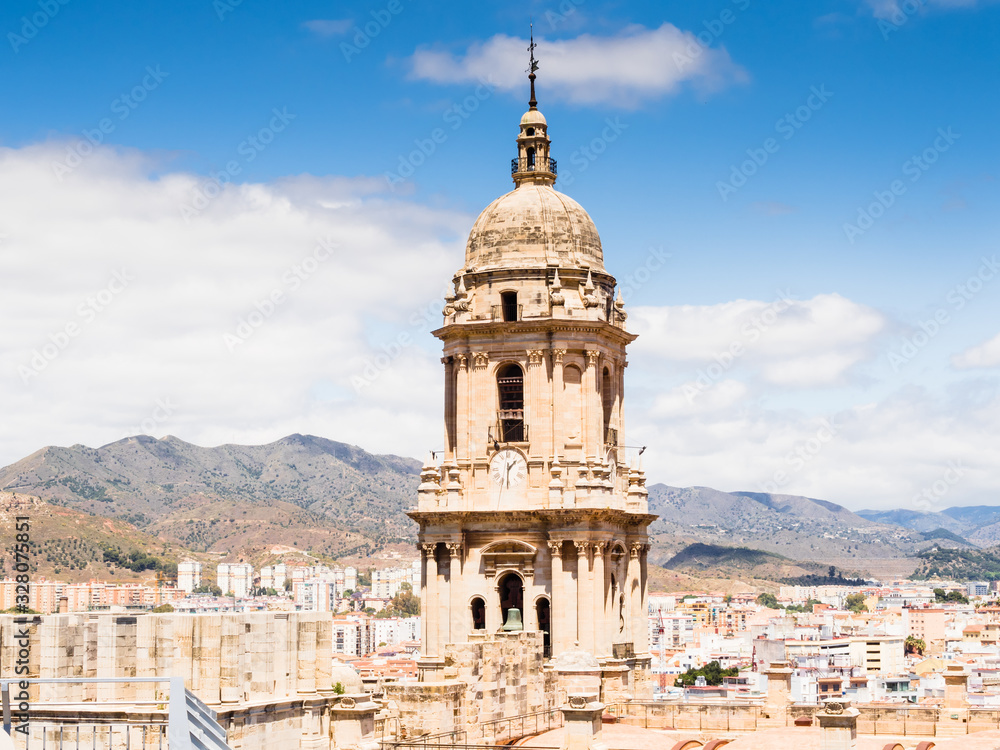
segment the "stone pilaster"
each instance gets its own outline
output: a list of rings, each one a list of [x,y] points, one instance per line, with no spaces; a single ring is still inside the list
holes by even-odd
[[[575,541],[577,551],[578,619],[577,638],[580,648],[591,653],[594,652],[594,632],[595,625],[593,618],[594,579],[591,569],[591,559],[592,545],[586,541]]]
[[[468,629],[465,625],[466,620],[462,598],[462,578],[461,571],[463,546],[460,542],[456,543],[452,542],[446,545],[449,553],[449,580],[448,584],[449,594],[448,604],[449,612],[449,636],[447,643],[464,641],[468,634]]]
[[[607,542],[599,541],[593,544],[593,571],[592,575],[593,589],[593,615],[594,641],[593,652],[596,657],[610,656],[611,650],[608,634],[606,610],[607,594],[605,563],[605,555],[607,548]]]

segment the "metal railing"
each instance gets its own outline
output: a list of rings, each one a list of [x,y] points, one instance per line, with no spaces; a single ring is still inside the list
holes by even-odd
[[[138,748],[162,750],[230,750],[225,731],[217,722],[217,715],[187,689],[182,677],[156,678],[127,677],[123,678],[34,678],[0,679],[0,702],[2,706],[3,731],[14,738],[19,736],[25,740],[24,750],[40,747],[44,750],[76,750],[121,747],[131,750],[133,736],[137,736]],[[169,683],[169,700],[98,702],[76,702],[61,704],[47,700],[44,704],[27,702],[27,711],[20,710],[20,701],[17,692],[18,718],[26,716],[25,732],[18,731],[22,724],[14,726],[11,696],[11,685],[20,691],[23,682],[29,685],[48,684],[88,684]],[[121,721],[119,717],[126,710],[136,715],[136,720]],[[58,714],[63,709],[73,720],[45,716]],[[114,744],[115,727],[122,735],[118,745]],[[41,744],[31,744],[40,727]]]
[[[440,750],[444,748],[454,748],[458,750],[477,750],[484,747],[494,750],[499,742],[507,744],[525,737],[537,735],[563,726],[563,713],[558,709],[546,710],[492,720],[479,724],[482,738],[480,742],[470,742],[468,730],[455,730],[416,737],[403,740],[381,741],[382,750]],[[556,750],[556,747],[538,746],[532,745],[533,750]]]
[[[525,158],[513,158],[511,161],[511,171],[512,175],[521,172],[549,172],[554,175],[557,175],[557,163],[555,159],[535,156],[533,159]]]

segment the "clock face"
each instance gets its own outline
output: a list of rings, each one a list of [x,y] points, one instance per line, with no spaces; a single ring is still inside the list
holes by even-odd
[[[491,461],[491,479],[496,486],[502,489],[514,489],[523,485],[527,477],[527,466],[524,456],[514,449],[506,448],[495,453]]]

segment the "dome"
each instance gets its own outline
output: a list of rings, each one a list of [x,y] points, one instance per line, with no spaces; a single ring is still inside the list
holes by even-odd
[[[532,125],[547,125],[547,121],[543,114],[538,109],[528,109],[522,117],[520,122],[521,126]]]
[[[334,662],[331,675],[331,684],[335,686],[338,682],[343,686],[345,695],[358,695],[366,692],[360,675],[353,669],[345,664]]]
[[[593,221],[580,204],[548,185],[526,183],[494,201],[480,214],[471,231],[466,248],[466,271],[494,270],[508,268],[543,268],[557,265],[561,268],[587,268],[604,273],[601,241]]]

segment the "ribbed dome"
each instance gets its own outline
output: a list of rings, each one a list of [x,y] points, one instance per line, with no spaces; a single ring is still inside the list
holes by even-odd
[[[480,214],[471,231],[466,250],[466,269],[484,270],[518,268],[542,268],[556,264],[563,268],[588,266],[595,271],[604,271],[601,242],[595,225],[585,210],[576,201],[546,185],[524,184],[494,201]]]

